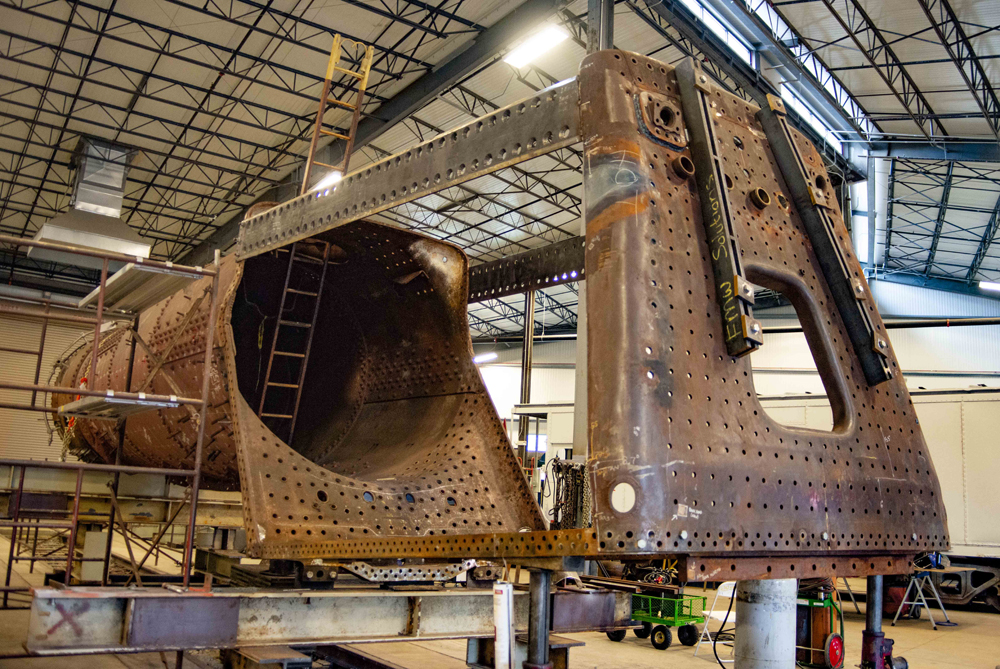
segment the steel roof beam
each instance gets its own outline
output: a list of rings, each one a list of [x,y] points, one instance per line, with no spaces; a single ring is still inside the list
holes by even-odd
[[[497,57],[517,38],[549,18],[565,5],[568,0],[528,0],[480,33],[469,47],[451,56],[448,60],[422,75],[376,109],[371,115],[360,122],[355,137],[355,150],[360,149],[452,87]],[[238,217],[234,217],[182,259],[186,263],[207,262],[216,248],[227,248],[237,236],[240,221]],[[325,162],[337,165],[337,149],[332,149]],[[342,147],[339,156],[344,156]]]
[[[149,35],[151,31],[162,33],[163,43],[154,46],[126,38],[88,26],[70,22],[26,7],[22,5],[15,7],[18,11],[31,17],[54,23],[58,25],[154,54],[161,54],[214,74],[238,79],[280,92],[295,95],[312,102],[315,98],[301,92],[305,87],[322,85],[323,76],[275,63],[268,59],[241,52],[237,49],[194,38],[183,33],[118,13],[112,13],[111,16],[124,22],[115,26],[115,30],[122,30],[127,24],[134,24],[137,34]],[[242,70],[231,68],[220,70],[221,62],[217,64],[183,54],[191,49],[190,43],[198,44],[212,51],[216,57],[241,58],[255,65],[271,70],[282,85],[275,84],[247,74]],[[79,5],[102,13],[107,10],[78,1]],[[169,37],[189,43],[184,45],[171,46]]]
[[[676,0],[663,0],[659,2],[647,2],[643,0],[624,0],[625,4],[645,23],[684,55],[696,58],[701,63],[704,70],[724,89],[762,107],[767,106],[766,93],[781,96],[779,91],[755,69],[736,56],[731,49],[704,25],[681,3]],[[795,127],[811,139],[825,159],[851,175],[848,181],[865,179],[865,170],[862,165],[853,163],[827,144],[826,140],[810,126],[802,121],[794,110],[788,109],[788,116],[794,123]]]
[[[930,22],[942,45],[958,70],[995,136],[1000,138],[1000,103],[987,75],[952,7],[947,0],[917,0]]]
[[[932,144],[925,141],[914,142],[898,141],[875,141],[871,143],[872,150],[881,150],[888,158],[900,158],[930,160],[936,160],[1000,162],[1000,144],[994,141],[990,142],[978,142],[948,141]]]
[[[960,278],[951,279],[936,277],[926,277],[921,274],[894,273],[890,274],[880,274],[872,279],[873,283],[884,281],[888,283],[895,283],[920,287],[935,290],[994,299],[1000,299],[1000,294],[980,289],[976,284],[969,284]]]
[[[807,41],[796,32],[789,21],[767,0],[733,0],[729,3],[718,0],[707,0],[708,4],[718,11],[738,29],[742,28],[753,37],[751,41],[766,48],[757,50],[758,56],[774,64],[788,69],[792,76],[788,84],[816,110],[835,130],[851,132],[861,138],[866,138],[878,127],[868,119],[866,110],[850,93],[845,85],[833,74],[811,48],[798,46],[799,52],[793,52],[788,44],[807,45]],[[769,25],[757,13],[758,9],[773,12],[774,26]],[[781,35],[775,35],[779,28],[783,31]],[[829,92],[832,87],[836,95]]]
[[[942,229],[944,224],[950,198],[954,167],[954,162],[949,162],[943,188],[931,244],[928,255],[924,272],[925,276],[929,275],[933,267],[935,258],[939,244]]]
[[[998,227],[1000,227],[1000,197],[998,197],[987,226],[985,228],[973,261],[966,277],[966,283],[970,285],[974,282],[977,275],[997,234]]]
[[[838,0],[823,0],[823,2],[851,40],[864,56],[875,68],[880,77],[925,137],[932,139],[935,124],[942,135],[948,134],[939,121],[928,120],[928,116],[935,113],[915,83],[903,67],[884,35],[857,0],[843,0],[846,18],[834,7]]]
[[[134,75],[142,79],[161,82],[168,85],[160,91],[173,86],[183,89],[187,93],[211,93],[212,97],[232,105],[238,105],[259,122],[258,128],[277,133],[273,128],[282,123],[290,121],[300,121],[305,118],[284,110],[209,89],[192,83],[184,82],[160,73],[150,72],[121,63],[117,63],[95,55],[92,59],[94,63],[103,66],[102,73],[110,69],[118,70],[126,80],[134,83],[129,75]],[[12,56],[11,52],[16,40],[50,50],[56,49],[55,45],[0,29],[0,36],[7,38],[6,48],[0,51],[0,57],[27,66],[45,68]],[[58,70],[58,75],[81,80],[85,79],[81,73],[76,73],[67,68]],[[84,60],[88,59],[89,55],[67,48],[62,48],[63,54]],[[143,96],[159,104],[169,104],[180,105],[180,103],[152,96]],[[100,80],[93,80],[86,83],[109,87],[112,85]],[[313,97],[303,94],[298,94],[304,99],[312,101]],[[269,121],[269,116],[278,116],[278,121]],[[190,106],[184,104],[183,108],[191,110]]]

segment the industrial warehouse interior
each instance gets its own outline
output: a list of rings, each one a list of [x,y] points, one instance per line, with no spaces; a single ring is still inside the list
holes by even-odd
[[[372,669],[921,668],[1000,669],[1000,336],[1000,2],[985,0],[0,0],[0,668]]]

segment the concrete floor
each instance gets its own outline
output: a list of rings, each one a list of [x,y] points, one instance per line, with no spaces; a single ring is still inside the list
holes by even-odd
[[[889,627],[889,620],[885,620],[885,631],[895,642],[896,655],[903,655],[914,669],[954,668],[971,669],[1000,669],[1000,615],[985,607],[972,607],[948,612],[951,619],[959,624],[955,627],[940,627],[935,632],[926,618],[902,621],[895,627]],[[693,648],[682,646],[677,640],[665,651],[655,650],[649,642],[629,634],[623,642],[612,642],[602,632],[562,635],[586,643],[570,650],[570,669],[611,669],[621,667],[632,669],[710,669],[715,663],[711,647],[704,644],[695,658]],[[27,627],[28,611],[0,611],[0,659],[0,669],[21,669],[162,669],[165,665],[158,653],[111,656],[80,656],[69,658],[13,658],[9,656],[22,653]],[[367,653],[404,669],[464,669],[465,640],[366,644],[358,647]],[[848,602],[845,623],[847,654],[845,665],[849,669],[859,664],[861,635],[864,625],[863,613],[857,614]],[[13,584],[41,585],[42,577],[39,573],[29,574],[18,565]],[[211,666],[194,658],[184,667]],[[6,541],[0,539],[0,555],[6,556]],[[174,653],[167,656],[170,668],[174,667]],[[851,587],[863,590],[863,582],[857,581]],[[714,620],[709,629],[716,630],[720,624]],[[720,647],[720,655],[725,659],[727,651]],[[0,571],[7,567],[0,560]]]

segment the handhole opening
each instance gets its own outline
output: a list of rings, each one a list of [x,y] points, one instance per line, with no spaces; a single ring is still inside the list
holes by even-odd
[[[851,419],[846,382],[838,362],[839,351],[843,344],[820,326],[823,317],[809,299],[804,285],[796,279],[748,268],[748,279],[759,287],[755,293],[754,317],[763,324],[765,335],[764,344],[751,355],[752,380],[761,408],[772,420],[786,427],[826,431],[847,429]]]

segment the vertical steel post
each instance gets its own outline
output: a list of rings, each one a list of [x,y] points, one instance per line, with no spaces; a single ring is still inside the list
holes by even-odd
[[[770,580],[741,581],[737,584],[735,608],[736,628],[734,651],[736,669],[794,669],[796,665],[795,654],[797,580],[793,579],[774,579]]]
[[[46,317],[42,319],[42,324],[39,345],[37,351],[37,355],[36,366],[33,384],[37,386],[39,383],[40,373],[45,342],[47,332],[48,318]],[[33,391],[31,398],[31,406],[35,407],[37,391]],[[45,302],[45,313],[48,314],[50,306],[49,300]],[[32,562],[32,567],[35,565]]]
[[[875,204],[876,192],[876,164],[875,157],[869,153],[867,161],[867,166],[868,178],[866,183],[867,195],[868,232],[867,239],[868,267],[872,268],[876,268],[876,260],[875,255],[877,231],[876,226],[876,208]],[[846,213],[844,218],[848,218],[850,214]]]
[[[614,0],[588,0],[587,35],[587,53],[613,48],[614,14]]]
[[[77,526],[79,521],[80,501],[82,490],[83,476],[84,472],[82,468],[77,469],[77,475],[74,498],[71,525],[70,525],[67,543],[67,557],[66,572],[64,578],[64,584],[69,586],[71,581],[73,564],[75,555],[75,547],[77,530]]]
[[[877,575],[867,577],[866,612],[866,627],[870,632],[882,633],[883,589],[883,576]]]
[[[549,661],[550,601],[551,571],[546,569],[532,569],[530,573],[529,596],[529,622],[527,659],[523,665],[524,669],[552,669],[552,665]]]
[[[107,586],[108,582],[115,521],[114,508],[109,511],[108,528],[108,535],[105,550],[102,577],[102,586]],[[134,332],[130,338],[130,345],[125,390],[131,393],[137,339]],[[125,440],[127,417],[123,417],[119,422],[117,447],[115,453],[115,464],[120,466]],[[111,484],[112,493],[117,495],[120,481],[120,473],[115,471]],[[137,333],[139,325],[138,317],[132,321],[132,329]]]
[[[866,627],[863,633],[862,642],[861,669],[884,669],[888,666],[894,669],[907,669],[908,664],[903,657],[892,657],[893,640],[885,638],[882,628],[883,604],[883,575],[867,577],[866,610]]]
[[[520,404],[526,404],[530,402],[532,361],[533,353],[533,338],[535,307],[535,299],[534,290],[525,292],[525,301],[523,321],[524,325],[521,369]],[[520,455],[522,460],[522,466],[526,465],[528,448],[527,441],[530,419],[522,414],[518,422],[518,450],[522,449],[520,444],[524,444],[523,451]]]
[[[99,286],[94,339],[90,372],[88,379],[88,388],[94,391],[96,384],[96,372],[98,364],[100,343],[100,335],[103,323],[103,317],[105,294],[109,262],[108,258],[104,258],[102,265],[101,277]]]
[[[190,512],[188,529],[185,544],[183,564],[183,587],[190,587],[191,559],[194,539],[203,451],[209,395],[217,311],[219,300],[219,276],[221,261],[220,251],[216,249],[214,257],[212,289],[212,296],[206,333],[200,412],[191,490]]]
[[[21,466],[17,493],[12,512],[12,530],[7,565],[3,597],[3,608],[7,608],[8,602],[8,593],[10,585],[14,558],[15,535],[18,523],[25,476],[25,467]]]

